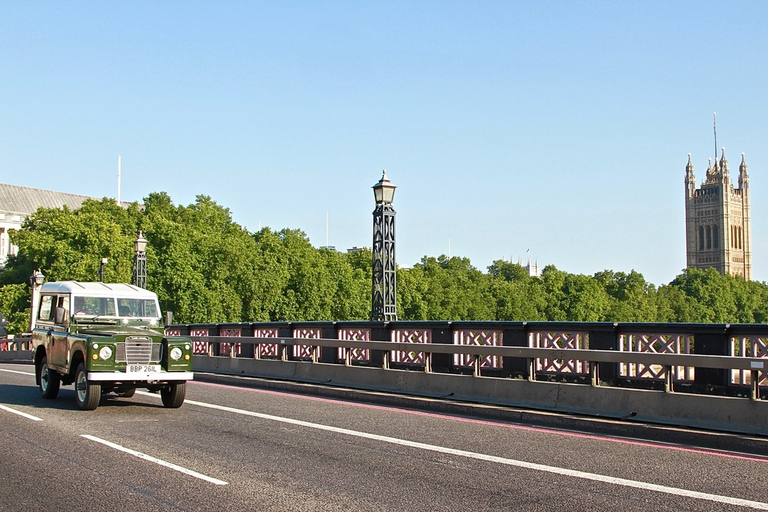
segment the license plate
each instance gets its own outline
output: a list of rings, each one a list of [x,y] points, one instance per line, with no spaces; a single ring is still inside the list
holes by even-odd
[[[126,365],[126,373],[145,373],[160,372],[160,365],[140,365],[135,364],[131,365]]]

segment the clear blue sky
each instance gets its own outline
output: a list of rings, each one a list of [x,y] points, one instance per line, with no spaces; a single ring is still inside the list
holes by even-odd
[[[656,285],[669,282],[685,267],[683,171],[690,151],[700,183],[713,150],[712,113],[717,112],[718,145],[725,147],[734,177],[743,151],[750,169],[754,278],[768,280],[768,8],[767,2],[452,2],[448,1],[272,2],[31,2],[6,0],[0,4],[0,182],[96,196],[117,196],[117,155],[123,156],[122,200],[140,200],[152,191],[167,191],[176,204],[189,204],[201,193],[229,208],[236,222],[255,232],[259,226],[301,228],[316,246],[325,245],[327,211],[330,243],[340,249],[371,245],[372,186],[385,170],[397,186],[397,263],[411,266],[425,256],[465,256],[482,271],[494,260],[527,255],[571,273],[637,270]]]

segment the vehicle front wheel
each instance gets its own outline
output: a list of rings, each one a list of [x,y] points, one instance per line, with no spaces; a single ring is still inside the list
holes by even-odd
[[[53,399],[57,397],[60,387],[60,377],[58,373],[48,368],[47,363],[47,358],[44,356],[41,362],[39,370],[40,380],[40,389],[42,397],[46,399]]]
[[[98,407],[101,397],[101,386],[98,384],[92,384],[88,382],[85,364],[81,362],[78,366],[76,371],[75,382],[76,400],[78,407],[82,410],[93,410]]]
[[[186,391],[186,382],[180,382],[178,383],[172,383],[167,386],[162,388],[160,392],[163,405],[167,408],[179,408],[184,402]]]

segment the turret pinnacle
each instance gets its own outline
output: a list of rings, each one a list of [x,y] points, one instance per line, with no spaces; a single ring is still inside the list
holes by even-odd
[[[686,173],[685,178],[686,190],[686,194],[688,198],[692,198],[695,193],[696,187],[696,183],[694,171],[694,167],[691,160],[691,153],[688,153],[688,161],[686,165]]]
[[[745,155],[742,151],[742,159],[739,168],[739,189],[744,188],[745,185],[748,185],[749,181],[748,173],[748,169],[747,165],[745,161]]]
[[[691,160],[691,153],[688,153],[688,161],[686,165],[686,180],[691,181],[694,177],[694,167]]]
[[[720,167],[721,171],[725,173],[728,172],[727,166],[728,164],[727,160],[724,153],[724,147],[721,148],[722,154],[721,152]]]

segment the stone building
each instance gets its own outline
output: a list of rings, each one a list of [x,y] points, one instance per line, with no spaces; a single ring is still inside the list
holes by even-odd
[[[721,160],[709,161],[705,181],[697,189],[693,163],[689,152],[685,175],[685,198],[687,267],[702,269],[712,267],[717,269],[720,273],[744,277],[747,281],[752,279],[749,183],[748,171],[743,152],[741,163],[739,167],[738,188],[733,187],[723,147]]]
[[[10,241],[9,230],[20,228],[24,220],[40,207],[53,208],[60,208],[65,205],[72,209],[79,208],[89,196],[78,195],[0,183],[0,269],[2,269],[9,256],[16,254],[17,248]]]

